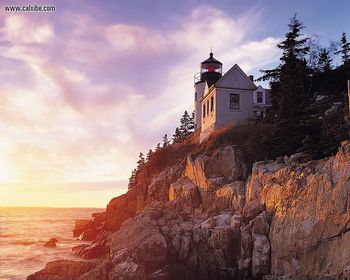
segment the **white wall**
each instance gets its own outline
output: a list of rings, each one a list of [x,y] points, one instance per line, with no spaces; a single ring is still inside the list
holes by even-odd
[[[217,110],[216,101],[216,89],[214,89],[205,97],[201,103],[203,109],[203,104],[206,104],[206,109],[209,100],[209,114],[206,113],[206,115],[204,119],[203,117],[203,110],[202,113],[202,124],[201,122],[202,127],[202,131],[203,131],[209,127],[210,127],[216,123],[216,114]],[[215,98],[214,99],[214,107],[212,112],[211,110],[211,97]]]
[[[224,89],[219,88],[217,91],[217,108],[219,108],[217,112],[216,123],[216,127],[220,127],[224,126],[228,124],[239,124],[246,123],[250,119],[254,119],[253,104],[252,100],[253,98],[253,92],[248,90],[244,90]],[[230,109],[230,93],[239,94],[240,96],[240,100],[239,109]]]
[[[195,92],[197,92],[197,100],[194,100],[194,104],[195,116],[194,121],[196,129],[202,128],[201,127],[201,116],[202,112],[201,108],[201,104],[199,101],[203,95],[204,94],[205,86],[205,82],[199,82],[201,83],[196,83],[194,87],[194,99],[195,97]]]
[[[256,104],[266,104],[267,102],[266,96],[267,92],[265,89],[260,86],[254,91],[253,96],[253,102]],[[263,100],[263,102],[261,103],[257,103],[257,92],[262,92]]]

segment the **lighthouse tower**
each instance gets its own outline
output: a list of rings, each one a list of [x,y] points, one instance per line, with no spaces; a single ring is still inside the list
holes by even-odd
[[[201,103],[200,101],[204,94],[205,89],[206,85],[210,88],[214,84],[222,77],[222,63],[214,58],[212,52],[210,52],[210,57],[204,61],[200,65],[200,72],[194,75],[194,91],[195,89],[194,99],[195,117],[194,121],[195,125],[195,130],[201,129],[201,120],[202,116],[201,107]]]

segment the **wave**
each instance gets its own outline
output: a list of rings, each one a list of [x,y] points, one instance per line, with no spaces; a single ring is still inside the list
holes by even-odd
[[[90,219],[91,215],[96,209],[92,210],[78,209],[65,210],[57,209],[12,209],[4,211],[0,208],[1,213],[0,224],[0,267],[6,267],[7,271],[0,269],[0,279],[13,279],[11,280],[25,279],[25,275],[28,275],[42,268],[48,262],[59,259],[78,259],[78,257],[74,256],[71,250],[72,247],[81,243],[81,241],[76,241],[72,236],[72,231],[74,227],[74,221],[78,219]],[[55,238],[59,241],[56,248],[44,248],[44,244],[51,238]]]
[[[16,234],[1,234],[0,232],[0,238],[10,238],[15,237],[18,235]]]
[[[11,241],[13,242],[9,242],[6,244],[13,245],[28,246],[34,245],[37,244],[44,243],[44,241]]]

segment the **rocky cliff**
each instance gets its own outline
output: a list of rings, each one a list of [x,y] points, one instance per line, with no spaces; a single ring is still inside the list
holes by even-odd
[[[29,276],[27,280],[50,279],[108,280],[125,279],[311,279],[350,279],[350,142],[343,142],[336,155],[322,160],[300,163],[300,156],[279,158],[275,161],[256,162],[251,173],[247,169],[240,151],[235,146],[225,146],[214,151],[186,158],[156,174],[143,173],[139,184],[123,195],[111,201],[102,216],[104,225],[97,228],[95,240],[90,244],[74,248],[75,252],[88,260],[84,262],[62,261],[50,263],[41,271]]]

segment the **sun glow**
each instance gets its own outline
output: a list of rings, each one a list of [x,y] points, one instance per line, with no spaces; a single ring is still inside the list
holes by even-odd
[[[8,162],[0,159],[0,183],[6,183],[14,180],[17,176],[17,174],[14,167]]]

